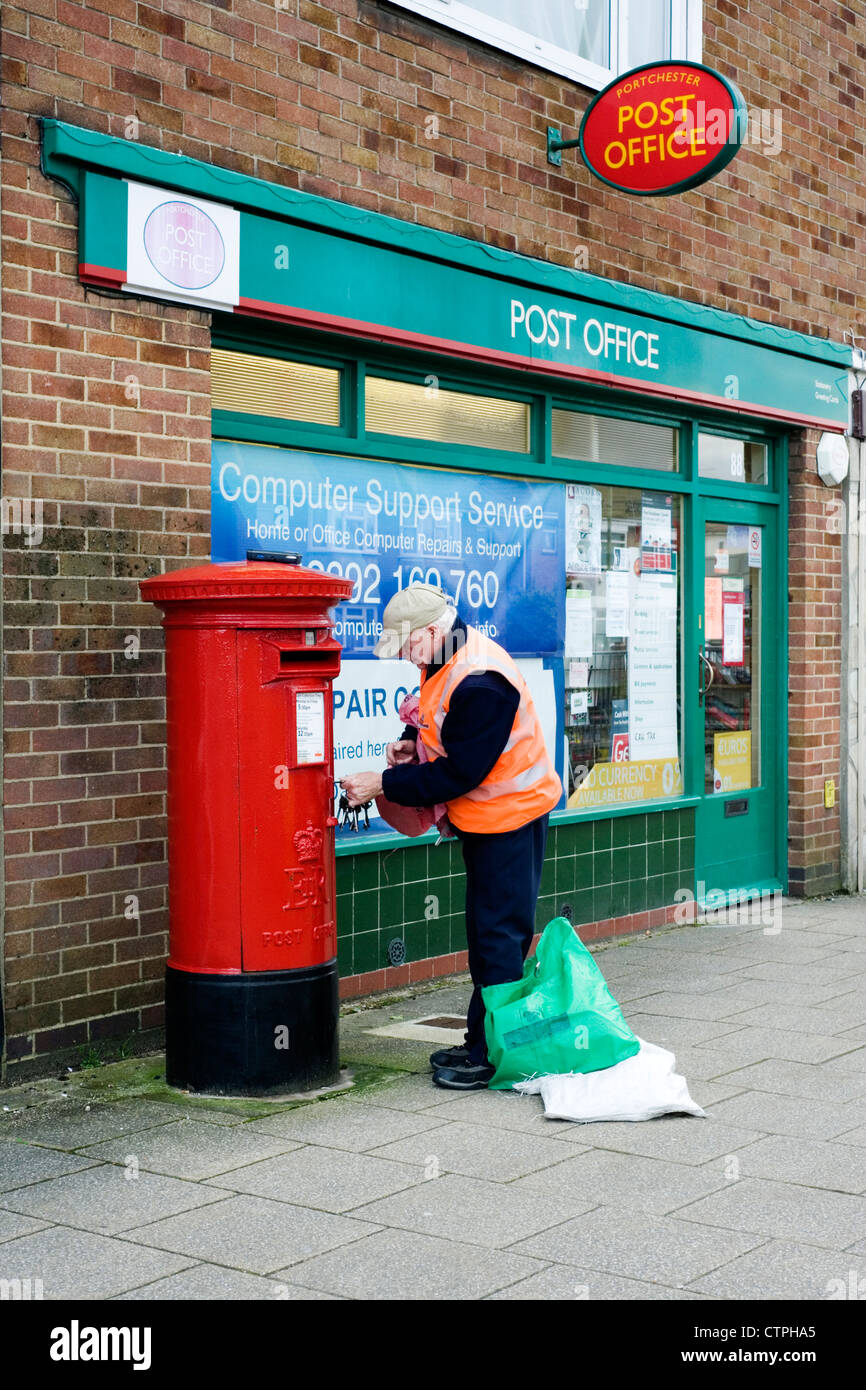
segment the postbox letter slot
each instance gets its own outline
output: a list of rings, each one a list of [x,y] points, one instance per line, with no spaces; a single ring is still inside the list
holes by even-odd
[[[324,648],[314,649],[296,648],[298,649],[280,650],[279,657],[281,667],[298,664],[311,665],[317,665],[332,661],[335,651]]]

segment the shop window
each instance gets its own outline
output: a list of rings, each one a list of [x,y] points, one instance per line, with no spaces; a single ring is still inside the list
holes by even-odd
[[[709,522],[705,523],[705,617],[704,644],[701,656],[701,681],[705,739],[705,793],[716,794],[758,787],[761,781],[761,631],[763,527]]]
[[[542,68],[574,78],[586,86],[599,87],[616,74],[642,64],[672,58],[701,59],[702,0],[594,0],[547,0],[542,4],[529,4],[524,0],[390,0],[393,4],[456,30]]]
[[[728,482],[741,482],[764,485],[768,483],[768,453],[766,444],[754,443],[740,439],[707,434],[699,434],[699,473],[701,477]]]
[[[681,754],[680,633],[681,514],[679,497],[659,491],[566,484],[566,615],[564,671],[565,724],[567,748],[566,787],[569,808],[578,810],[668,798],[682,794]]]
[[[214,348],[211,355],[212,409],[273,417],[288,420],[338,427],[340,423],[340,370],[305,363]]]
[[[512,400],[441,389],[434,379],[423,385],[367,375],[365,386],[366,432],[410,437],[434,442],[528,454],[530,446],[530,409],[528,404]]]
[[[587,414],[555,408],[552,412],[552,451],[555,456],[586,462],[604,463],[673,472],[678,469],[678,433],[676,429],[608,416]]]

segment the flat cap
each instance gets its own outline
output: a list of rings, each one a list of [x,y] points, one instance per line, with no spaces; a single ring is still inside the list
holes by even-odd
[[[448,597],[440,587],[419,582],[412,584],[395,594],[386,606],[383,616],[383,632],[373,650],[378,658],[395,658],[412,632],[423,628],[443,616],[449,604]]]

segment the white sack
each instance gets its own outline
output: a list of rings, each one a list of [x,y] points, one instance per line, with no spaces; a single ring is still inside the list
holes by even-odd
[[[541,1094],[545,1109],[545,1118],[570,1120],[584,1123],[604,1121],[640,1121],[671,1113],[685,1113],[704,1118],[706,1112],[692,1101],[684,1076],[675,1072],[675,1055],[666,1049],[639,1039],[640,1051],[614,1066],[591,1072],[542,1076],[514,1085],[512,1089],[527,1094]]]

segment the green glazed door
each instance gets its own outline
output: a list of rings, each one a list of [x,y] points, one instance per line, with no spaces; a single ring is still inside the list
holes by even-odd
[[[777,510],[754,502],[705,499],[697,501],[698,550],[695,567],[697,634],[686,670],[697,706],[692,749],[698,771],[695,853],[698,901],[710,902],[719,896],[781,886],[783,880],[781,820],[785,817],[783,756],[777,731],[783,653],[780,648]]]

